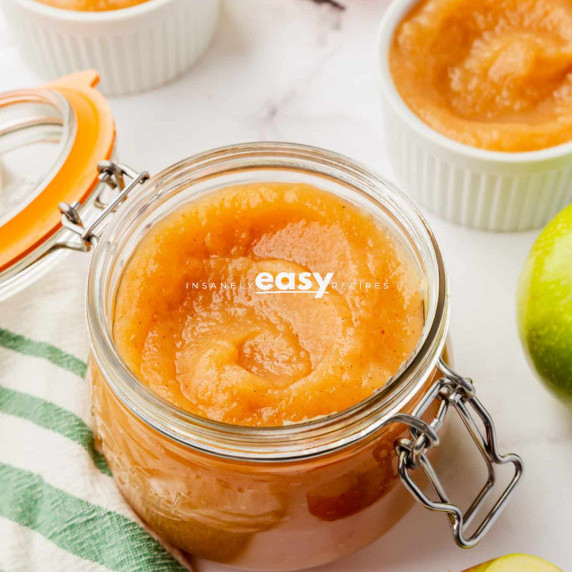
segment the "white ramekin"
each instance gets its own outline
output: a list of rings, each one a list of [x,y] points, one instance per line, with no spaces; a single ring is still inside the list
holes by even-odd
[[[82,12],[55,8],[33,0],[2,0],[2,5],[11,31],[24,59],[33,70],[47,81],[70,73],[87,69],[98,69],[101,77],[100,89],[108,95],[120,95],[148,90],[170,81],[188,69],[204,52],[216,28],[221,0],[153,0],[125,9],[97,12]]]
[[[395,176],[402,188],[418,202],[442,218],[469,227],[493,231],[523,231],[543,226],[572,199],[572,142],[539,151],[513,153],[482,150],[454,141],[432,129],[410,110],[400,96],[393,82],[389,66],[389,51],[396,28],[406,14],[420,0],[393,0],[382,21],[378,38],[378,51],[385,124],[388,136],[388,150]]]

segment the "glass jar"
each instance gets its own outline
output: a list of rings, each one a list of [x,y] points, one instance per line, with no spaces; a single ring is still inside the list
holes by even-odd
[[[115,167],[114,178],[129,176],[134,179],[104,214],[108,216],[131,193],[100,237],[91,227],[88,232],[74,216],[74,207],[64,208],[64,222],[88,244],[97,243],[88,281],[87,315],[92,351],[88,367],[97,438],[120,489],[138,514],[162,537],[191,554],[244,568],[286,570],[316,566],[350,554],[384,534],[406,513],[414,498],[428,508],[447,513],[455,540],[462,547],[473,546],[487,532],[520,479],[523,464],[518,456],[498,453],[492,421],[476,397],[471,381],[452,372],[442,360],[448,324],[448,292],[444,266],[436,240],[414,205],[396,189],[351,160],[320,149],[289,144],[257,143],[219,149],[181,161],[139,186],[145,176]],[[226,186],[267,181],[308,183],[330,192],[366,210],[394,231],[408,248],[425,280],[425,324],[418,346],[397,374],[367,399],[340,413],[302,423],[275,427],[243,427],[211,421],[183,411],[161,399],[133,375],[115,349],[112,333],[116,295],[127,262],[140,240],[152,225],[182,204]],[[439,448],[439,432],[452,408],[462,417],[488,468],[488,481],[465,514],[448,499],[431,462]],[[481,511],[493,492],[496,464],[513,464],[514,475],[491,508]],[[436,493],[429,497],[418,484],[422,472]],[[467,525],[478,513],[480,522],[469,535]]]

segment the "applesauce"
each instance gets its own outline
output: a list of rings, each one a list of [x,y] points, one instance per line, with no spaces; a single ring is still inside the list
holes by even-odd
[[[97,12],[123,9],[138,5],[150,1],[148,0],[35,0],[41,3],[54,7],[62,9],[86,12]]]
[[[213,150],[173,165],[131,193],[117,213],[111,208],[112,221],[97,242],[88,282],[87,314],[92,350],[88,369],[97,441],[123,494],[138,514],[163,538],[188,553],[245,569],[294,570],[323,564],[348,555],[383,535],[408,511],[415,497],[422,505],[448,513],[454,540],[462,547],[475,546],[495,520],[522,474],[522,463],[516,455],[501,456],[494,440],[481,441],[480,432],[470,433],[489,463],[487,491],[493,488],[496,464],[513,463],[516,473],[497,504],[487,512],[475,532],[467,532],[467,515],[450,500],[435,504],[414,484],[423,472],[439,490],[444,490],[432,466],[451,407],[471,426],[475,421],[467,408],[475,409],[489,436],[495,431],[469,380],[453,373],[443,361],[448,319],[447,277],[436,241],[414,206],[398,191],[356,163],[328,151],[293,144],[255,143]],[[379,273],[387,274],[380,288],[361,293],[347,284],[371,282]],[[294,263],[311,275],[281,280],[278,275]],[[387,303],[386,330],[395,339],[390,344],[378,328]],[[196,390],[193,382],[208,378],[213,396]],[[306,402],[289,391],[299,382],[305,385]],[[136,183],[145,175],[116,165]],[[307,235],[311,249],[299,231],[319,228],[321,233]],[[250,290],[245,267],[257,270]],[[470,514],[482,507],[482,494],[471,505]],[[409,356],[386,357],[395,350],[405,353],[412,346]],[[356,280],[342,284],[342,270]],[[333,269],[318,266],[321,260],[334,265]],[[236,278],[235,286],[217,287]],[[343,327],[354,328],[355,340]],[[189,281],[191,269],[198,289]],[[216,295],[207,285],[217,283]]]
[[[533,2],[514,0],[423,0],[406,16],[396,30],[389,56],[391,74],[398,92],[410,109],[432,128],[451,139],[482,149],[512,152],[531,151],[555,146],[572,140],[572,5],[566,0],[540,0]]]
[[[394,375],[414,350],[423,329],[423,279],[413,259],[389,229],[349,202],[309,184],[261,183],[223,188],[182,206],[153,226],[140,242],[126,268],[118,291],[113,336],[118,350],[132,371],[159,396],[186,411],[217,421],[241,425],[270,426],[303,421],[341,411],[368,397]]]

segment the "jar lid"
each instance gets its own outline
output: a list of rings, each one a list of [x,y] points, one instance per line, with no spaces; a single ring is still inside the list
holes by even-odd
[[[60,201],[72,204],[88,201],[98,183],[97,163],[111,157],[115,140],[115,125],[109,104],[95,87],[100,79],[97,71],[85,71],[64,77],[41,88],[12,91],[0,95],[0,299],[13,290],[15,278],[54,250],[61,234],[65,233],[58,208]]]

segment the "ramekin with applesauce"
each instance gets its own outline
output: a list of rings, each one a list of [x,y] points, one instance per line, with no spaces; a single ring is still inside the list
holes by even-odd
[[[530,4],[516,1],[508,3],[428,0],[394,0],[381,21],[377,46],[384,117],[389,141],[388,148],[396,180],[412,198],[436,214],[450,221],[474,228],[493,231],[524,231],[542,226],[572,200],[572,108],[569,70],[572,63],[568,30],[572,21],[572,8],[557,0]]]
[[[130,0],[111,2],[55,0],[6,0],[2,5],[10,31],[26,64],[44,80],[51,80],[79,71],[94,69],[101,75],[101,90],[108,95],[123,95],[150,90],[169,82],[181,75],[193,65],[205,51],[216,29],[220,8],[220,0]],[[111,8],[94,11],[88,7],[98,5]]]
[[[383,535],[408,511],[414,498],[430,509],[448,514],[456,543],[467,548],[476,544],[492,525],[521,477],[522,463],[517,456],[498,453],[492,421],[476,397],[471,381],[452,372],[443,361],[448,321],[448,292],[444,266],[435,238],[412,203],[389,184],[347,158],[319,149],[289,144],[257,143],[219,149],[189,158],[156,175],[122,205],[98,242],[90,272],[87,297],[87,316],[92,347],[89,374],[98,441],[120,489],[139,515],[163,538],[193,555],[248,569],[293,570],[319,565],[348,555]],[[243,426],[208,419],[177,407],[153,391],[132,372],[118,350],[114,332],[118,293],[127,268],[140,242],[163,219],[183,206],[226,187],[267,182],[311,185],[362,210],[392,232],[407,250],[423,278],[423,322],[418,344],[396,373],[371,395],[345,410],[305,421],[272,426]],[[430,461],[439,449],[439,432],[451,407],[465,420],[490,469],[489,480],[467,513],[463,513],[446,494]],[[479,516],[480,523],[470,535],[465,527],[492,492],[497,464],[512,464],[515,474],[490,511]],[[438,493],[431,499],[418,484],[421,472],[426,474]]]

